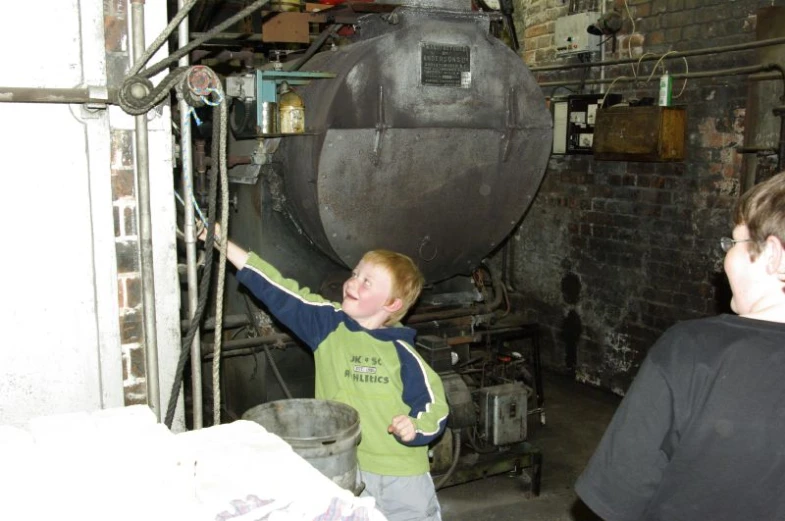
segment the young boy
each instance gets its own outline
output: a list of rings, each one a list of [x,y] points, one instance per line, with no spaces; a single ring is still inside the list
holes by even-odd
[[[423,284],[422,274],[408,256],[384,250],[376,250],[366,253],[343,286],[343,302],[339,305],[299,287],[296,281],[284,278],[273,266],[229,241],[226,258],[238,269],[237,279],[268,307],[270,311],[314,352],[316,371],[315,398],[339,401],[352,406],[359,412],[362,434],[356,455],[365,489],[362,494],[374,496],[378,507],[390,521],[419,520],[440,521],[440,509],[429,470],[428,444],[442,433],[446,424],[448,409],[441,380],[416,352],[414,346],[415,331],[398,323],[419,295]]]

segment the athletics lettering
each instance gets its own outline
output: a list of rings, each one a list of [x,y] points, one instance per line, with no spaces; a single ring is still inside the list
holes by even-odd
[[[389,383],[389,378],[385,376],[380,376],[369,374],[352,374],[352,379],[356,382],[368,383],[379,384],[385,384]]]

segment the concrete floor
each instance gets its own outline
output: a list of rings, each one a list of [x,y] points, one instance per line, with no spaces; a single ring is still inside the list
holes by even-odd
[[[543,457],[541,489],[539,497],[526,498],[522,479],[503,474],[444,488],[438,492],[444,521],[517,521],[523,519],[527,521],[595,521],[599,519],[575,496],[573,485],[595,448],[620,401],[620,397],[574,382],[570,377],[545,373],[544,378],[546,425],[541,426],[533,414],[530,418],[528,441],[540,449]]]

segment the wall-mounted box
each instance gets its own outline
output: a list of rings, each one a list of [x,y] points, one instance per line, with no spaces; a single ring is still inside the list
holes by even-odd
[[[685,157],[686,110],[682,107],[640,106],[636,107],[624,106],[614,106],[598,110],[594,129],[593,152],[595,159],[602,160],[637,161],[682,161]]]
[[[600,51],[600,36],[588,33],[587,28],[596,22],[600,16],[598,12],[585,12],[571,15],[567,15],[556,19],[554,25],[554,36],[557,56],[565,56]]]
[[[592,154],[593,136],[596,121],[596,115],[601,102],[605,99],[605,106],[612,105],[621,101],[621,94],[574,94],[562,100],[553,100],[551,104],[554,121],[553,132],[554,132],[552,153],[557,154]]]

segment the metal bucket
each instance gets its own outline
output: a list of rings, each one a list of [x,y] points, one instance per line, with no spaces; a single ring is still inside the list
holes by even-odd
[[[242,419],[256,422],[288,442],[297,453],[323,474],[343,488],[359,494],[363,487],[358,481],[356,449],[360,439],[360,425],[358,412],[348,405],[333,401],[312,399],[288,399],[271,402],[253,407],[242,415]]]

